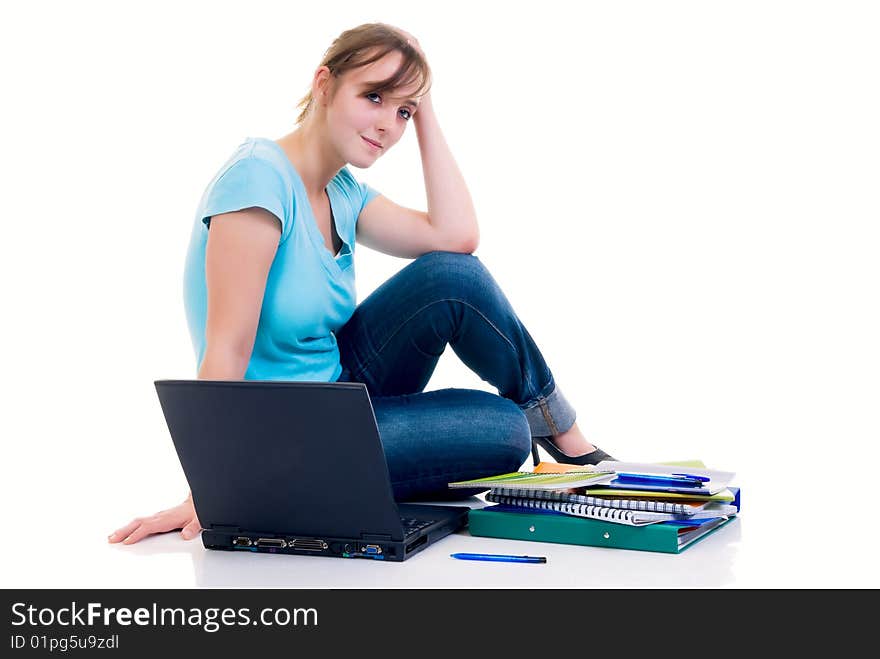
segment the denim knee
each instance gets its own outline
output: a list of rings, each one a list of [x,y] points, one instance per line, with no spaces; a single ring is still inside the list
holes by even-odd
[[[414,262],[424,261],[429,262],[434,266],[445,263],[451,264],[462,263],[469,263],[473,261],[479,262],[478,256],[468,253],[455,252],[436,250],[437,251],[428,252],[416,258]]]
[[[492,300],[501,294],[496,282],[479,258],[471,254],[441,251],[433,251],[420,256],[408,266],[418,278],[419,284],[423,291],[429,293],[437,300],[448,299],[462,300],[476,304],[487,299]]]
[[[447,483],[517,471],[528,458],[531,448],[531,434],[526,415],[513,401],[485,391],[458,389],[443,389],[424,393],[374,399],[374,408],[396,498],[400,500],[427,497],[455,498],[472,495],[486,489],[449,490]]]
[[[504,427],[508,430],[490,447],[486,447],[479,469],[462,473],[458,480],[466,480],[514,472],[519,470],[529,457],[532,445],[530,428],[525,416],[516,404],[505,398],[495,396],[498,400],[496,413],[501,412],[506,420]],[[456,500],[476,495],[485,492],[487,488],[452,488],[437,493],[438,499],[449,500]]]
[[[511,400],[497,395],[484,392],[487,396],[485,400],[486,410],[496,422],[497,441],[492,444],[492,455],[486,456],[487,464],[493,464],[493,473],[505,473],[515,471],[528,459],[532,445],[532,435],[527,416],[521,408]]]

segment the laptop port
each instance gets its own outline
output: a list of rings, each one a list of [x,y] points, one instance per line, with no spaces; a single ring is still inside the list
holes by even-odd
[[[383,549],[378,545],[373,544],[369,544],[361,547],[361,552],[370,555],[381,554]]]
[[[257,547],[261,547],[282,548],[286,547],[286,543],[283,539],[267,538],[259,538],[254,543]]]
[[[428,540],[428,535],[423,535],[405,546],[405,552],[407,555],[422,545],[427,544]]]
[[[237,537],[233,539],[232,544],[235,546],[251,547],[253,543],[251,539],[247,537]]]
[[[287,544],[288,548],[310,551],[322,551],[328,548],[327,542],[319,539],[302,539],[299,538],[295,539],[288,539]]]

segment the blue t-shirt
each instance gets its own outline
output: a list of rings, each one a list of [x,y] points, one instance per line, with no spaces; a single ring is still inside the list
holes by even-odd
[[[184,302],[188,324],[199,370],[206,350],[207,293],[205,267],[206,248],[211,216],[254,207],[265,208],[281,221],[281,232],[279,245],[268,275],[253,351],[244,378],[248,380],[275,380],[336,381],[342,371],[335,333],[351,316],[356,306],[354,255],[357,218],[364,206],[379,193],[366,185],[358,183],[344,166],[328,184],[327,191],[337,232],[343,245],[335,258],[326,247],[312,211],[303,182],[282,148],[270,139],[249,137],[235,152],[209,184],[198,206],[187,253],[184,277]]]

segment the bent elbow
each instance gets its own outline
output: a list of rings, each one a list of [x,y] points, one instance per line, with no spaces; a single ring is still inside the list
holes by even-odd
[[[480,238],[478,233],[475,233],[460,244],[458,251],[463,253],[470,254],[474,252],[479,245]]]

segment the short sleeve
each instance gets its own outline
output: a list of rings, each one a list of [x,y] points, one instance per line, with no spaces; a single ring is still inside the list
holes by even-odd
[[[365,206],[373,199],[380,194],[380,193],[368,185],[364,183],[359,183],[359,186],[361,193],[362,200],[360,210],[362,211]]]
[[[291,197],[287,195],[284,180],[278,171],[268,162],[257,158],[247,157],[239,160],[232,164],[213,185],[209,191],[202,210],[202,222],[210,229],[210,217],[254,207],[263,208],[277,217],[281,223],[281,243],[287,238],[290,232],[290,228],[285,207]]]

